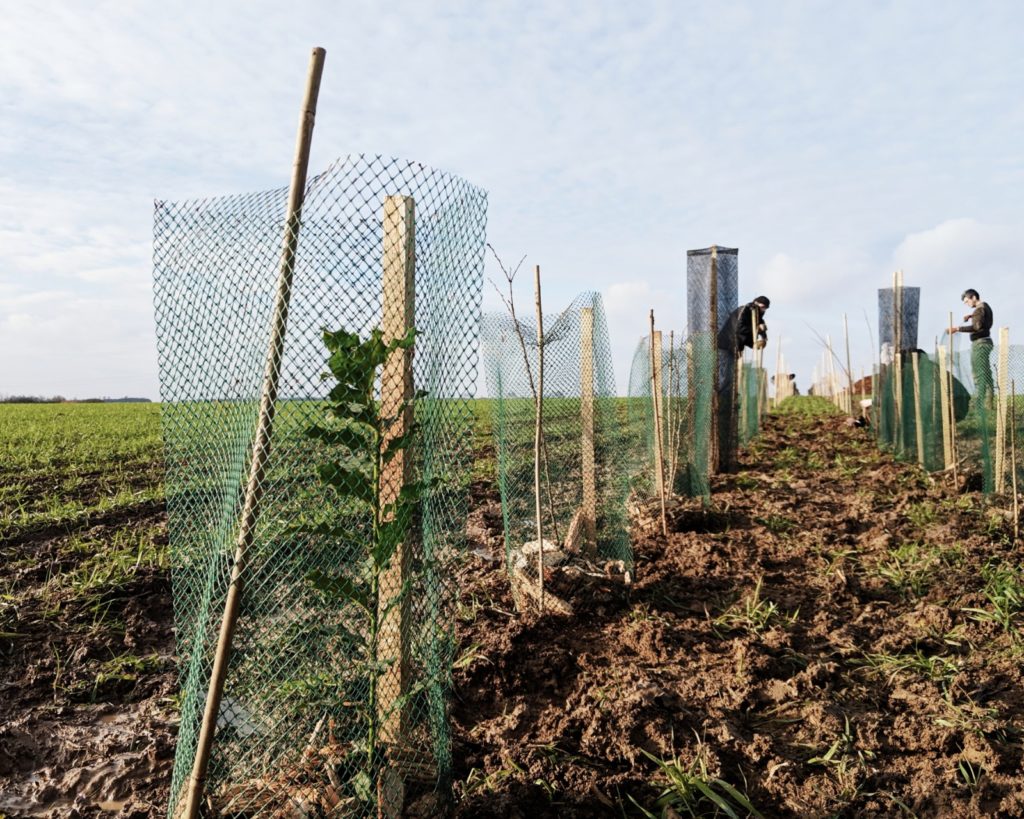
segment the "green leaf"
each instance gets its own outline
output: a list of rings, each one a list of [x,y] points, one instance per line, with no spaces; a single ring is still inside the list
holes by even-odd
[[[372,802],[374,799],[374,789],[372,780],[369,774],[366,770],[362,770],[349,780],[353,790],[357,798],[362,802]]]
[[[372,604],[370,587],[343,575],[329,575],[319,570],[315,570],[307,575],[307,580],[330,600],[334,602],[350,602],[358,605],[370,614]]]
[[[412,445],[419,433],[419,426],[413,423],[407,431],[400,435],[388,441],[382,454],[382,460],[384,464],[388,463],[400,452],[408,448]]]
[[[308,428],[306,432],[307,436],[313,439],[319,440],[329,445],[339,445],[344,446],[356,453],[367,448],[370,443],[370,431],[363,425],[350,424],[340,428],[331,428],[315,425]]]
[[[354,499],[365,503],[372,508],[375,500],[374,483],[365,466],[357,464],[350,465],[337,462],[331,462],[318,467],[318,474],[323,482],[333,487],[340,496]]]

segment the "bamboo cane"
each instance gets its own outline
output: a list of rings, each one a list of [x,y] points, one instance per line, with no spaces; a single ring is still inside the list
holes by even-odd
[[[948,335],[949,357],[949,365],[947,374],[949,381],[950,441],[954,487],[958,490],[959,485],[958,478],[958,463],[955,406],[955,385],[953,373],[953,312],[949,311],[949,331]]]
[[[654,425],[654,446],[656,482],[660,503],[660,512],[663,535],[667,536],[666,496],[664,474],[661,408],[661,382],[658,365],[660,357],[660,334],[655,329],[654,309],[650,313],[650,352],[651,374],[652,409]]]
[[[951,422],[954,417],[950,412],[950,386],[947,374],[947,349],[943,346],[937,346],[937,353],[940,381],[940,411],[942,428],[944,468],[952,471],[953,463],[951,428]]]
[[[542,310],[540,266],[536,264],[534,277],[535,291],[535,300],[538,346],[538,372],[535,414],[535,441],[534,450],[535,462],[534,466],[535,514],[536,531],[538,544],[538,607],[540,612],[544,613],[544,548],[541,491],[541,454],[543,430],[542,422],[543,414],[544,346],[544,334]]]
[[[998,390],[996,417],[995,490],[999,495],[1005,491],[1005,473],[1006,429],[1008,389],[1008,340],[1009,330],[1006,326],[999,330],[999,349],[997,382]]]
[[[254,437],[250,468],[228,590],[192,769],[183,810],[178,815],[190,819],[195,819],[199,811],[232,647],[234,632],[240,609],[248,552],[253,540],[260,509],[264,473],[270,452],[280,367],[283,355],[288,312],[297,251],[311,142],[317,102],[326,51],[320,47],[312,49],[297,137],[283,239],[280,266],[260,401],[259,415]]]
[[[916,441],[918,461],[921,466],[925,466],[924,436],[922,415],[920,382],[919,361],[919,353],[915,352],[911,354],[913,373],[913,380],[915,411],[915,423]]]
[[[1016,413],[1015,382],[1011,378],[1011,418],[1010,435],[1013,505],[1014,535],[1014,544],[1016,544],[1019,538],[1019,504],[1016,461]]]

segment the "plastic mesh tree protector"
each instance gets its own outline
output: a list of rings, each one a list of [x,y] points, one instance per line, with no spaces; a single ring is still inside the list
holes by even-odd
[[[340,160],[307,183],[269,461],[261,477],[264,495],[244,578],[244,590],[206,784],[209,812],[226,816],[271,816],[295,809],[374,817],[396,787],[407,798],[446,787],[451,764],[447,706],[454,641],[450,566],[461,546],[467,497],[486,220],[486,194],[462,180],[412,162],[359,156]],[[173,816],[193,761],[248,473],[266,355],[287,192],[279,191],[177,203],[156,202],[154,231],[154,292],[167,471],[168,520],[183,702],[169,809]],[[375,330],[394,335],[411,322],[419,332],[410,358],[389,359],[377,375],[369,414],[379,416],[418,389],[427,393],[409,409],[410,444],[379,476],[380,497],[401,491],[387,476],[418,480],[432,487],[420,501],[414,522],[380,572],[377,600],[366,599],[366,548],[373,527],[368,504],[353,496],[366,482],[352,447],[311,433],[324,423],[334,379],[323,377],[329,360],[322,333],[342,330],[367,340]],[[323,466],[348,463],[352,459],[352,485],[341,490],[324,480]],[[311,579],[319,573],[352,594],[327,595]],[[368,622],[378,634],[368,647]]]
[[[738,308],[738,248],[712,247],[687,251],[687,311],[689,338],[693,345],[695,401],[691,405],[692,421],[690,425],[694,438],[694,494],[708,496],[708,475],[717,470],[729,471],[735,467],[738,432],[736,372],[736,357],[727,341],[723,351],[721,333],[733,311]]]
[[[544,316],[544,393],[542,423],[544,444],[541,467],[541,494],[543,538],[558,548],[565,544],[574,518],[581,509],[587,526],[583,546],[591,555],[632,565],[626,508],[630,458],[637,447],[631,444],[625,402],[617,397],[608,331],[600,294],[588,292],[579,295],[561,314]],[[529,577],[536,577],[535,560],[524,560],[523,546],[536,540],[534,474],[535,398],[538,370],[537,329],[532,323],[520,319],[518,329],[508,313],[487,313],[483,320],[482,351],[488,393],[495,401],[493,426],[496,444],[508,571],[524,570]]]
[[[696,364],[693,353],[694,343],[682,333],[668,333],[658,331],[660,335],[659,381],[662,393],[662,422],[661,435],[666,488],[668,493],[703,497],[707,486],[707,441],[695,441],[691,425],[697,417],[693,410],[693,402],[698,400],[692,385]],[[647,501],[658,497],[657,469],[654,451],[656,437],[652,397],[651,336],[644,336],[638,341],[631,364],[628,395],[628,427],[634,440],[642,444],[642,454],[631,477],[631,493],[638,501]],[[703,382],[710,391],[710,367]],[[700,452],[700,470],[695,464],[695,455]],[[705,395],[705,405],[710,407],[709,395]]]

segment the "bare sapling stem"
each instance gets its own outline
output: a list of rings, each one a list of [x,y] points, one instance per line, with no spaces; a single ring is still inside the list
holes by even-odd
[[[543,427],[544,351],[544,333],[541,294],[541,286],[540,267],[535,265],[534,282],[537,329],[538,373],[535,406],[536,413],[535,417],[534,478],[536,530],[538,546],[538,604],[540,612],[544,612],[544,549],[541,492],[541,458]]]
[[[508,310],[519,343],[531,394],[536,403],[537,392],[526,341],[516,313],[513,287],[515,278],[527,256],[522,256],[514,269],[506,266],[490,243],[487,245],[506,280],[508,295],[503,294],[492,279],[491,283]],[[556,542],[561,540],[555,513],[551,487],[548,453],[545,438],[542,442],[542,458],[545,477],[545,485],[549,511]]]

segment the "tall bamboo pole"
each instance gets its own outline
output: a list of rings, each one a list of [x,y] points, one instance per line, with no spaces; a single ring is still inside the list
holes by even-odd
[[[1000,494],[1005,491],[1005,472],[1007,401],[1009,388],[1008,379],[1009,327],[1002,327],[999,332],[999,349],[997,383],[998,391],[996,419],[995,492]]]
[[[317,102],[326,51],[320,47],[312,49],[297,136],[285,223],[278,280],[261,393],[259,413],[252,451],[250,468],[228,589],[194,761],[183,810],[175,812],[186,819],[194,819],[198,814],[205,786],[205,780],[239,612],[249,549],[253,541],[260,510],[264,474],[270,453],[280,366],[283,355],[288,313],[301,220],[311,142]]]
[[[1011,378],[1011,424],[1010,428],[1011,450],[1011,466],[1013,502],[1014,536],[1014,544],[1016,544],[1019,538],[1019,503],[1016,460],[1016,403],[1015,382]]]
[[[940,403],[943,439],[943,448],[944,466],[946,470],[952,470],[954,465],[951,428],[955,417],[951,410],[950,381],[947,374],[949,367],[947,363],[947,349],[943,346],[937,346],[937,354],[940,378]]]
[[[924,435],[922,415],[919,362],[919,353],[913,352],[911,356],[913,372],[913,381],[915,416],[916,444],[918,461],[922,468],[925,464]]]
[[[663,434],[661,412],[661,375],[660,371],[661,345],[661,332],[655,330],[655,321],[653,308],[650,312],[650,334],[652,407],[654,427],[653,435],[654,440],[656,483],[660,501],[660,512],[663,535],[667,536],[666,494],[663,455]]]
[[[538,545],[538,604],[540,612],[544,612],[544,546],[541,495],[541,456],[543,429],[543,415],[544,347],[544,334],[542,310],[540,266],[536,265],[534,274],[538,354],[538,371],[535,422],[534,466],[535,514],[536,530]]]
[[[955,383],[953,373],[953,312],[949,311],[949,328],[948,336],[949,358],[948,376],[949,382],[950,441],[952,461],[954,487],[958,490],[958,465],[957,442],[955,407]]]

